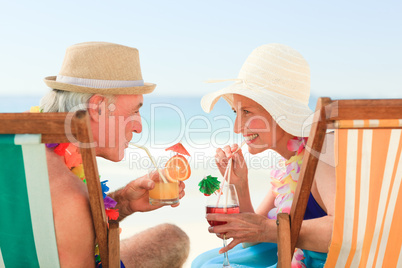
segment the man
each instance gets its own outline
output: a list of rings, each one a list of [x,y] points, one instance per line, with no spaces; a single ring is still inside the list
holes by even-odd
[[[67,112],[79,109],[87,109],[90,119],[96,155],[112,161],[122,161],[125,150],[134,133],[143,131],[139,111],[143,103],[143,94],[151,93],[157,85],[143,82],[137,49],[115,44],[100,42],[89,42],[74,45],[68,48],[59,75],[45,78],[45,83],[53,89],[41,101],[41,109],[45,112]],[[95,237],[86,186],[66,165],[63,158],[52,149],[48,149],[47,154],[51,194],[54,213],[56,234],[59,256],[62,267],[95,267],[94,253]],[[173,225],[164,224],[147,230],[121,242],[121,259],[126,267],[181,267],[189,253],[189,239],[181,229]],[[148,205],[148,191],[154,187],[154,182],[143,176],[131,182],[123,188],[109,195],[116,200],[120,214],[119,221],[136,212],[149,211],[160,207]],[[180,183],[180,198],[184,196],[184,183]]]

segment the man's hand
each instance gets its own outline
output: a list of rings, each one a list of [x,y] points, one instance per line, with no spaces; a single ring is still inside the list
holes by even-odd
[[[136,179],[137,180],[132,181],[123,188],[113,193],[111,193],[111,197],[118,202],[116,208],[118,208],[120,213],[119,220],[121,220],[125,217],[135,212],[142,212],[151,211],[163,207],[160,205],[158,206],[149,204],[149,191],[155,187],[155,184],[153,180],[149,179],[147,175],[144,176]],[[181,199],[185,194],[184,190],[185,186],[184,182],[179,182],[179,198]],[[172,205],[172,207],[176,207],[180,203]]]

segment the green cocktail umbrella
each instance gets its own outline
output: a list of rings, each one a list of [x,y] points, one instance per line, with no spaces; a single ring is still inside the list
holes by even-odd
[[[201,180],[198,185],[200,188],[199,187],[200,192],[204,194],[206,196],[208,196],[212,194],[220,188],[220,181],[216,178],[218,177],[213,177],[210,175],[208,175]]]

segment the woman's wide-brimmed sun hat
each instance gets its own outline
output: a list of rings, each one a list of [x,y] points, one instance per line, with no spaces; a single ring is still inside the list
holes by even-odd
[[[67,48],[63,63],[59,75],[46,77],[44,81],[50,88],[60,90],[85,93],[104,94],[110,94],[114,95],[121,94],[144,94],[151,93],[157,85],[150,83],[145,83],[142,77],[139,58],[139,54],[138,49],[117,44],[102,42],[87,42],[74,45]]]
[[[237,79],[232,79],[209,81],[207,82],[214,82],[235,81],[235,83],[221,90],[205,95],[201,101],[201,105],[204,111],[209,113],[221,96],[233,107],[233,94],[238,94],[251,99],[259,104],[266,109],[280,127],[287,132],[295,136],[302,137],[306,137],[309,135],[312,119],[312,111],[308,106],[310,91],[310,69],[308,63],[299,52],[288,46],[280,44],[266,44],[255,49],[249,56],[243,65]]]

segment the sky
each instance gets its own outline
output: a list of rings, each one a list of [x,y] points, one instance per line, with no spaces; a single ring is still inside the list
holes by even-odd
[[[331,1],[209,0],[197,1],[135,0],[107,1],[101,0],[39,1],[25,0],[8,1],[0,0],[0,97],[6,95],[19,96],[42,95],[49,90],[42,81],[45,76],[58,75],[66,48],[73,44],[89,41],[106,41],[138,48],[140,53],[141,67],[144,80],[158,85],[154,92],[155,96],[202,96],[229,84],[206,84],[205,80],[236,78],[243,63],[251,52],[260,45],[271,43],[280,43],[288,45],[299,51],[308,61],[311,71],[311,94],[317,96],[328,96],[334,98],[402,98],[402,15],[402,1],[353,1],[347,0]]]

